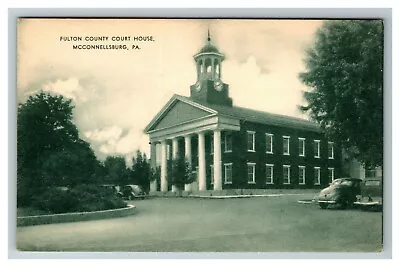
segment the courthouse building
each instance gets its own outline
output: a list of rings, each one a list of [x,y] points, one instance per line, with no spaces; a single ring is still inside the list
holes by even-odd
[[[174,95],[148,125],[144,130],[149,136],[151,148],[151,158],[153,167],[159,161],[161,169],[160,184],[151,184],[151,191],[160,190],[164,192],[176,189],[167,182],[167,166],[173,158],[186,157],[197,174],[197,181],[184,187],[188,191],[197,191],[231,189],[305,188],[321,188],[340,175],[341,157],[340,149],[332,142],[326,139],[319,126],[309,121],[235,106],[229,95],[229,85],[221,81],[222,65],[225,56],[213,45],[209,36],[206,44],[194,57],[196,65],[197,77],[196,83],[190,86],[190,97]]]

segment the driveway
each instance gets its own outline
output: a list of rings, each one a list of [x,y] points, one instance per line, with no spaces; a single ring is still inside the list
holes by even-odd
[[[313,204],[298,204],[297,200],[307,198],[307,196],[283,196],[281,197],[268,197],[232,199],[157,198],[130,202],[137,206],[138,213],[132,216],[105,220],[22,227],[16,229],[17,249],[27,251],[132,251],[159,252],[163,251],[178,252],[245,252],[298,252],[327,251],[342,252],[346,251],[359,252],[378,252],[382,246],[382,212],[365,212],[357,210],[322,210]]]

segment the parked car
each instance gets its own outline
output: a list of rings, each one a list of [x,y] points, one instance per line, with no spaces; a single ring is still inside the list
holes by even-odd
[[[135,198],[137,198],[144,199],[147,195],[142,189],[139,185],[124,185],[126,186],[122,186],[120,190],[120,196],[125,199],[127,200],[131,200]]]
[[[357,201],[354,204],[365,210],[382,211],[383,203],[383,188],[382,177],[371,177],[366,179],[362,181],[361,186],[361,194],[357,197]]]
[[[329,187],[325,188],[321,191],[317,197],[317,201],[319,205],[322,209],[326,209],[330,205],[338,205],[339,207],[344,209],[352,206],[357,200],[357,196],[361,194],[360,186],[362,181],[361,179],[347,178],[340,178],[334,180]]]

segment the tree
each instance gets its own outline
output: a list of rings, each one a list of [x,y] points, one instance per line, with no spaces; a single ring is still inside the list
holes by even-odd
[[[308,50],[305,61],[306,71],[300,74],[300,78],[305,85],[311,87],[311,91],[303,92],[307,105],[299,107],[303,111],[308,112],[311,120],[319,123],[329,139],[351,152],[359,161],[369,166],[382,166],[383,162],[383,25],[381,20],[348,20],[346,21],[333,21],[325,22],[317,32],[314,46]]]
[[[189,162],[183,157],[179,157],[176,159],[172,160],[172,167],[170,172],[169,173],[169,181],[170,179],[172,185],[175,185],[178,190],[179,194],[181,194],[181,192],[184,188],[184,185],[192,183],[194,181],[193,178],[192,173]]]
[[[141,152],[137,149],[136,155],[137,156],[132,159],[133,164],[132,167],[133,175],[134,179],[139,186],[141,186],[142,190],[147,193],[149,192],[150,186],[150,182],[153,176],[149,161],[148,160],[146,154]]]
[[[120,156],[108,156],[105,161],[104,164],[105,171],[106,177],[105,182],[108,183],[114,184],[125,185],[129,183],[129,171],[126,166],[126,163],[124,158]]]
[[[41,92],[35,95],[30,96],[26,102],[18,105],[17,124],[17,187],[18,205],[24,205],[29,204],[31,198],[40,188],[52,185],[69,185],[74,184],[73,180],[79,178],[88,178],[84,176],[92,172],[94,167],[97,163],[95,156],[89,144],[80,139],[77,128],[73,122],[73,108],[72,101],[60,95],[54,95],[47,93]]]

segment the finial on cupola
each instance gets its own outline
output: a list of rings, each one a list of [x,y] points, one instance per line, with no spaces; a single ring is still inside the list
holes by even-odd
[[[208,29],[208,38],[207,39],[209,43],[211,40],[209,28]]]

